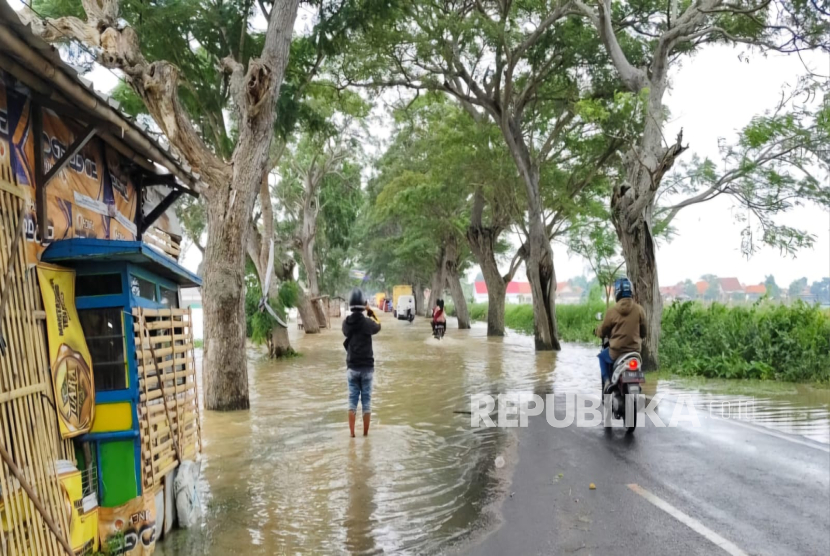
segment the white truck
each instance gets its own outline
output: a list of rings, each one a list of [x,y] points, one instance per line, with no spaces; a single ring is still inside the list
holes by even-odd
[[[400,295],[397,300],[397,304],[395,308],[395,315],[398,320],[408,320],[412,322],[415,316],[415,299],[413,295]]]

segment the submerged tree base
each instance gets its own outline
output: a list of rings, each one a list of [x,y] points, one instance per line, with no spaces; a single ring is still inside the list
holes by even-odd
[[[269,358],[274,359],[291,359],[302,356],[300,355],[302,354],[290,347],[286,349],[269,350]]]

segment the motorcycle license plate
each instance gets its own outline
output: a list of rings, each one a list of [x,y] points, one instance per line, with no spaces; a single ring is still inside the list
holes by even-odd
[[[644,378],[644,373],[641,371],[637,372],[627,371],[625,373],[625,377],[626,379],[637,380],[643,380]]]

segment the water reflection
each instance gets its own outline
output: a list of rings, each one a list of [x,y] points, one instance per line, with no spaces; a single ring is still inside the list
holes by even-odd
[[[346,538],[345,547],[352,554],[375,554],[378,550],[373,534],[376,524],[372,517],[376,508],[374,483],[375,475],[371,460],[371,442],[362,442],[358,450],[356,441],[352,441],[350,447],[350,458],[348,467],[346,471],[349,488],[348,507],[344,526],[346,530]]]
[[[206,511],[201,528],[176,532],[157,546],[157,553],[165,556],[249,554],[326,553],[378,554],[391,552],[430,553],[442,551],[496,522],[491,503],[502,495],[514,460],[516,429],[469,429],[469,398],[470,394],[598,392],[600,387],[595,346],[566,345],[561,353],[535,353],[531,337],[486,338],[484,324],[467,331],[449,330],[443,341],[431,340],[429,326],[422,318],[411,324],[385,316],[383,332],[377,337],[372,429],[368,438],[351,439],[348,434],[344,354],[339,330],[306,337],[291,329],[292,340],[303,356],[284,362],[263,361],[257,352],[250,352],[251,411],[231,413],[206,412],[203,420],[204,458],[201,488]],[[756,395],[755,420],[760,424],[828,442],[830,392],[789,388]],[[723,390],[735,383],[650,381],[648,387],[670,396],[691,394],[699,408],[717,399],[752,399],[753,392]],[[493,462],[501,455],[506,464],[497,468]]]

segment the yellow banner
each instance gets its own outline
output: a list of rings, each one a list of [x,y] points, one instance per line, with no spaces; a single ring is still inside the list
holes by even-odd
[[[91,359],[75,305],[75,274],[73,270],[39,262],[37,270],[46,316],[50,362],[61,435],[65,439],[89,432],[94,416],[94,386]]]

